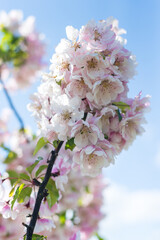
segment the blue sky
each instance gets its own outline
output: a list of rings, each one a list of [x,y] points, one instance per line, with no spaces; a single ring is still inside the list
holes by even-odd
[[[39,31],[43,32],[46,36],[48,46],[46,59],[48,62],[53,53],[55,47],[61,39],[65,37],[65,28],[68,24],[78,28],[87,23],[91,19],[100,20],[112,16],[119,20],[119,26],[127,30],[127,47],[132,53],[136,55],[138,64],[137,70],[138,74],[134,79],[130,81],[130,96],[133,97],[142,90],[144,95],[148,94],[152,96],[151,103],[151,112],[146,115],[148,123],[145,127],[146,132],[142,137],[138,137],[128,151],[123,153],[117,157],[116,164],[109,168],[104,170],[104,175],[112,181],[121,190],[123,185],[127,190],[121,192],[121,194],[130,194],[139,191],[148,193],[152,195],[152,190],[160,191],[160,125],[159,127],[160,115],[159,106],[160,102],[159,98],[160,84],[160,58],[159,60],[160,50],[159,44],[160,42],[160,1],[156,0],[136,0],[132,1],[126,0],[83,0],[79,1],[71,0],[47,0],[43,1],[33,0],[22,1],[18,0],[0,0],[0,10],[8,11],[12,9],[19,9],[23,10],[25,17],[33,14],[36,18],[36,25]],[[13,96],[13,100],[19,111],[25,119],[25,124],[35,127],[34,119],[30,117],[30,113],[27,112],[26,105],[29,101],[29,94],[35,92],[39,82],[25,92],[19,92],[18,96]],[[160,240],[160,232],[157,233],[156,226],[160,225],[160,218],[152,228],[153,222],[150,225],[151,232],[147,235],[155,237],[149,239]],[[8,105],[3,96],[0,96],[0,107]],[[110,233],[109,240],[122,240],[122,238],[115,236]],[[141,233],[137,231],[136,240],[139,240]],[[13,120],[12,124],[16,127],[18,127],[17,123]],[[125,240],[124,234],[121,229],[123,239]],[[126,228],[124,224],[125,234],[127,234]],[[157,235],[148,235],[152,232]],[[130,233],[133,231],[129,227]],[[143,226],[145,230],[145,222]]]

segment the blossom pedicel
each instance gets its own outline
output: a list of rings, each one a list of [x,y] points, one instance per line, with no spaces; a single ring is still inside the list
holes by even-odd
[[[97,22],[92,20],[86,25],[82,27],[79,31],[71,26],[66,27],[67,39],[62,39],[58,46],[56,47],[55,52],[51,60],[50,73],[43,75],[43,81],[38,90],[32,97],[33,102],[29,105],[29,109],[33,112],[42,135],[51,142],[58,140],[67,142],[72,141],[75,147],[72,148],[73,152],[73,159],[72,168],[79,166],[83,175],[93,176],[94,177],[100,174],[103,167],[108,167],[110,163],[114,163],[116,157],[123,149],[127,149],[135,139],[137,135],[140,135],[144,130],[141,124],[145,123],[144,112],[149,108],[149,96],[141,99],[141,93],[133,99],[128,97],[128,82],[135,74],[136,61],[134,56],[123,46],[127,41],[120,36],[126,30],[118,28],[118,21],[112,18]]]

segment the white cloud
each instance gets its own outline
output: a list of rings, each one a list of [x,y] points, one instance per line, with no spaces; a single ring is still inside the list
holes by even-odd
[[[142,190],[130,191],[123,186],[112,183],[104,193],[105,200],[103,210],[107,215],[106,219],[101,223],[100,228],[102,235],[106,237],[107,239],[112,240],[160,240],[160,190],[157,189],[153,190]]]

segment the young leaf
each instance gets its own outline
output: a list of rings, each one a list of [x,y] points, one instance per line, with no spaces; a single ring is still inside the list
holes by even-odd
[[[35,140],[37,138],[36,134],[33,134],[32,136],[32,140]]]
[[[47,199],[47,203],[48,201],[49,208],[53,208],[52,207],[57,201],[59,197],[59,193],[57,189],[54,181],[50,178],[48,183],[46,187],[46,190],[47,188],[49,195],[48,193]]]
[[[47,237],[43,236],[44,235],[33,234],[32,236],[32,240],[47,240]],[[27,238],[25,234],[23,237],[23,240],[26,240]]]
[[[41,137],[38,141],[34,151],[33,155],[36,155],[39,150],[48,143],[49,143],[49,141],[43,137]]]
[[[22,184],[17,188],[14,196],[13,195],[13,199],[11,203],[11,209],[13,209],[14,204],[18,198],[22,190],[25,185],[24,183]]]
[[[12,197],[14,193],[16,185],[11,189],[11,190],[9,194],[9,197]]]
[[[100,237],[98,233],[96,233],[95,236],[96,236],[98,240],[104,240],[104,238]]]
[[[120,101],[121,102],[113,102],[112,104],[116,106],[124,113],[126,110],[126,109],[130,109],[130,106],[129,105],[125,103]]]
[[[0,146],[0,147],[4,149],[5,151],[10,152],[11,150],[2,143]]]
[[[90,192],[89,186],[85,186],[85,190],[87,193],[91,193]]]
[[[46,240],[48,238],[42,235],[34,234],[33,234],[32,236],[32,240]]]
[[[60,87],[62,83],[62,80],[57,81],[56,79],[56,82]]]
[[[105,56],[102,52],[101,55],[103,58],[104,61],[106,57]]]
[[[54,140],[53,143],[54,148],[57,148],[59,143],[61,142],[58,140]]]
[[[3,162],[3,163],[8,164],[10,163],[17,158],[17,154],[15,152],[11,151],[10,151],[7,156]]]
[[[26,197],[30,197],[32,190],[32,188],[30,187],[27,187],[23,188],[18,197],[18,201],[19,203],[23,203],[24,202]]]
[[[21,183],[21,180],[19,178],[15,183],[14,181],[14,185],[9,194],[9,197],[12,197],[14,193],[16,186]]]
[[[66,143],[65,148],[65,150],[70,149],[72,151],[76,145],[75,146],[74,139],[75,138],[73,138],[69,139]]]
[[[48,165],[41,165],[37,171],[36,170],[35,176],[38,177],[41,172],[48,167],[46,166]]]
[[[25,173],[21,173],[19,177],[20,179],[30,181],[31,180],[29,176]]]
[[[12,187],[14,183],[18,180],[19,176],[19,175],[16,171],[12,170],[7,170],[7,172],[9,175],[10,180]]]
[[[36,160],[35,163],[26,168],[26,169],[31,175],[32,172],[39,162],[40,161]]]
[[[61,225],[64,225],[66,221],[66,211],[61,212],[59,215],[58,213],[59,219],[59,221]]]

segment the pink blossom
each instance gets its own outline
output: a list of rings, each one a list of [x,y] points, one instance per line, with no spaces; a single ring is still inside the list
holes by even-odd
[[[3,181],[1,173],[0,174],[0,200],[3,199],[5,190],[3,185]]]
[[[97,23],[93,20],[91,20],[87,25],[82,27],[79,34],[80,42],[83,42],[86,47],[86,48],[100,51],[104,50],[109,47],[110,48],[111,48],[115,47],[114,43],[115,39],[115,35],[116,36],[112,30],[111,32],[110,25],[109,27],[105,21],[102,21]]]
[[[144,131],[144,129],[141,125],[147,122],[145,121],[144,117],[140,114],[137,114],[137,115],[131,117],[127,117],[123,119],[120,123],[120,131],[122,135],[122,136],[126,141],[126,143],[124,147],[126,149],[128,149],[128,146],[133,142],[137,135],[141,135]]]
[[[86,53],[86,54],[81,56],[77,56],[76,61],[77,67],[82,69],[82,75],[84,78],[84,82],[85,80],[86,84],[88,83],[88,86],[91,87],[88,82],[88,77],[89,78],[91,83],[95,81],[96,79],[100,79],[104,78],[107,74],[108,72],[107,70],[108,64],[102,57],[102,56],[97,53]]]
[[[105,107],[100,111],[102,112],[98,113],[97,114],[98,117],[100,115],[98,123],[99,128],[100,128],[103,133],[104,134],[109,135],[111,125],[110,127],[110,125],[111,121],[116,114],[117,107],[112,105]]]
[[[80,120],[74,125],[71,131],[71,137],[75,137],[74,141],[77,147],[82,148],[88,145],[96,145],[98,139],[103,140],[104,137],[102,133],[98,127],[97,127],[96,123],[98,120],[93,115],[89,114],[87,117],[86,121]]]
[[[35,233],[39,233],[45,230],[48,231],[52,231],[53,227],[54,229],[55,227],[53,220],[44,218],[39,218],[37,221],[35,228]]]
[[[56,185],[56,187],[62,191],[65,191],[63,184],[67,184],[68,180],[68,176],[67,176],[69,172],[71,167],[68,161],[68,156],[63,156],[59,155],[56,160],[56,162],[53,168],[52,173],[58,173],[59,175],[54,178]]]
[[[92,102],[94,101],[98,107],[107,106],[111,101],[115,100],[119,93],[121,93],[124,89],[122,84],[119,80],[112,77],[108,77],[108,78],[95,82],[95,84],[93,86],[93,88],[92,93],[88,93],[87,96],[88,100]]]
[[[108,160],[107,161],[107,156],[104,150],[99,147],[97,147],[93,145],[89,146],[87,146],[78,152],[76,152],[73,158],[73,161],[80,164],[82,173],[85,175],[91,176],[94,177],[100,174],[103,167],[106,167],[110,164]]]
[[[71,26],[67,26],[66,28],[66,32],[68,39],[72,41],[73,42],[75,42],[78,37],[79,33],[79,31]]]
[[[89,91],[88,87],[85,82],[84,77],[83,79],[82,75],[75,75],[75,76],[73,75],[71,80],[72,80],[67,86],[65,90],[68,95],[72,97],[77,96],[81,97],[79,98],[84,98],[86,97],[86,93]]]
[[[76,233],[73,235],[72,236],[69,240],[80,240],[80,232],[79,232],[77,233]]]
[[[11,208],[9,204],[8,203],[4,204],[6,203],[1,203],[0,201],[0,212],[3,216],[3,218],[10,218],[14,220],[14,218],[15,220],[18,214],[16,210],[11,210]]]

